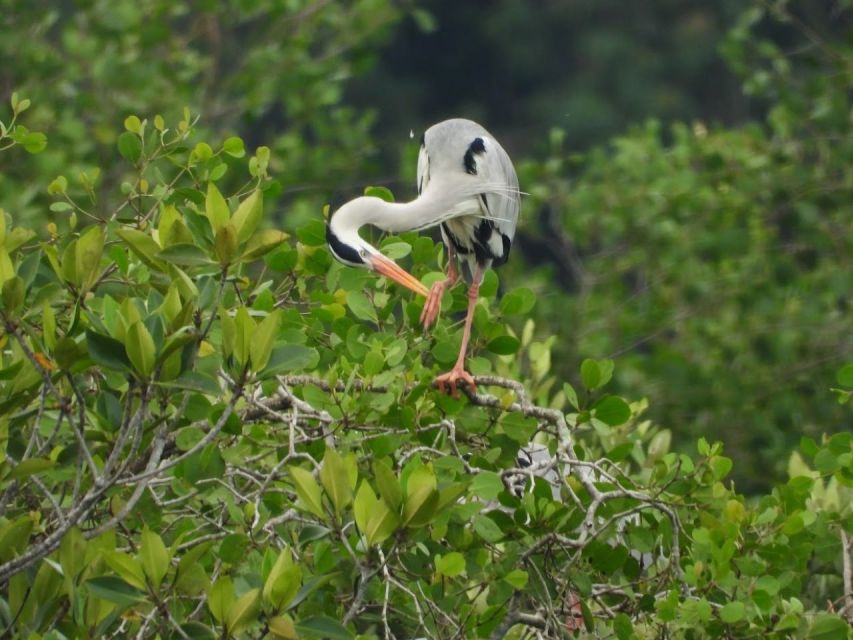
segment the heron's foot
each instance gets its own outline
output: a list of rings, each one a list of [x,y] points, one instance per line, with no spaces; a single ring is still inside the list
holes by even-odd
[[[457,365],[450,371],[437,377],[434,382],[435,386],[443,393],[449,393],[455,398],[459,398],[459,392],[457,387],[460,382],[466,384],[471,392],[476,392],[476,384],[472,375],[465,371],[462,365]]]
[[[434,324],[440,312],[442,299],[446,286],[446,281],[439,281],[432,284],[420,317],[420,322],[422,323],[424,330],[428,330],[430,326]]]

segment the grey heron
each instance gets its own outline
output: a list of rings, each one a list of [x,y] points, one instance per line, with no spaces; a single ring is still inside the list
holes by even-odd
[[[506,263],[515,233],[520,205],[520,194],[516,172],[507,153],[487,130],[471,120],[451,119],[432,125],[422,137],[417,166],[417,197],[408,203],[390,203],[375,197],[358,197],[346,203],[330,215],[326,230],[327,244],[334,257],[346,265],[370,269],[427,298],[420,319],[425,330],[437,320],[444,292],[459,281],[460,275],[468,285],[468,305],[459,355],[452,370],[437,377],[435,382],[440,390],[456,393],[460,381],[475,391],[475,379],[465,370],[464,363],[479,289],[488,268]],[[367,224],[395,233],[439,226],[448,253],[447,276],[428,288],[359,236],[358,229]]]

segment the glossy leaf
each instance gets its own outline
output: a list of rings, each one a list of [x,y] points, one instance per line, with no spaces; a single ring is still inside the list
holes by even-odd
[[[304,508],[322,519],[326,517],[322,504],[321,490],[319,485],[310,472],[300,467],[290,466],[288,471],[294,484],[294,488]]]
[[[156,359],[155,345],[152,337],[145,325],[141,322],[137,321],[129,327],[125,339],[125,347],[128,358],[136,371],[144,378],[148,378],[153,371]]]
[[[146,576],[156,590],[168,571],[170,564],[170,559],[168,551],[159,535],[146,528],[142,530],[139,557],[143,569]]]
[[[342,512],[352,501],[353,496],[346,469],[343,459],[334,449],[327,447],[320,470],[320,480],[335,509],[335,513],[340,516]]]
[[[205,199],[205,214],[215,234],[218,234],[223,227],[228,224],[231,218],[230,210],[224,198],[219,190],[213,182],[209,182]],[[233,243],[236,247],[236,233],[233,233],[234,241]]]
[[[238,243],[242,244],[254,234],[255,230],[263,215],[263,196],[261,191],[256,189],[245,199],[240,204],[235,211],[231,221],[236,231]]]

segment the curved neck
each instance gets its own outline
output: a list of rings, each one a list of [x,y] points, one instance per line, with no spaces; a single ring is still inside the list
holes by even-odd
[[[479,205],[473,198],[477,192],[477,185],[470,183],[447,184],[442,188],[433,184],[414,200],[406,203],[389,203],[375,197],[359,197],[344,204],[331,218],[330,225],[336,234],[343,237],[356,233],[360,227],[369,224],[391,233],[419,230],[435,226],[448,219],[467,214],[476,214],[479,210]]]

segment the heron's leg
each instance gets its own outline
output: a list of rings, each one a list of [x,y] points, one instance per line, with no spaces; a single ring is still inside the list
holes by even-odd
[[[458,396],[457,384],[461,381],[468,385],[470,391],[476,391],[476,385],[474,379],[464,368],[464,361],[470,337],[476,303],[479,291],[481,277],[480,276],[481,270],[478,266],[474,275],[474,282],[470,285],[468,293],[468,304],[460,351],[455,365],[449,372],[438,376],[435,381],[436,386],[443,392],[451,391],[454,397]]]
[[[442,298],[446,290],[456,284],[459,278],[459,274],[457,269],[455,253],[450,253],[446,279],[435,282],[431,287],[420,317],[424,330],[427,330],[436,320],[440,311]]]

